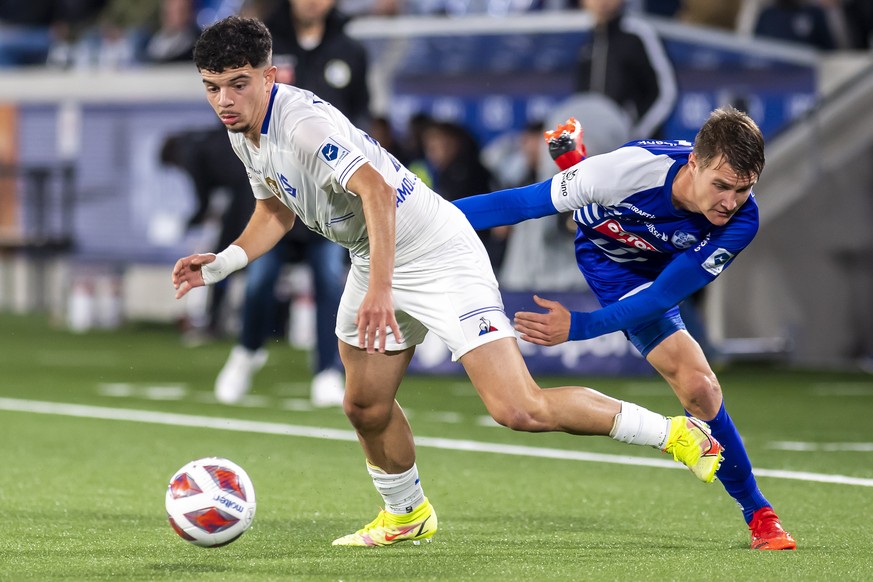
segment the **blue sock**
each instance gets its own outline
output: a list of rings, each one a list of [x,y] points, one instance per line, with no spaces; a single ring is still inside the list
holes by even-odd
[[[716,475],[727,491],[738,503],[742,508],[743,514],[747,524],[751,521],[753,513],[764,506],[772,506],[763,495],[759,489],[752,471],[752,467],[741,437],[726,410],[723,402],[716,417],[707,421],[713,435],[721,444],[724,448],[724,460]]]

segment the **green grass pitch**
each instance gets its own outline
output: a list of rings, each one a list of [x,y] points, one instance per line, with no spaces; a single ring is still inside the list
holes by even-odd
[[[309,374],[306,355],[278,343],[271,346],[271,358],[246,406],[224,407],[211,400],[212,383],[230,348],[229,342],[185,349],[174,329],[142,326],[78,335],[55,329],[42,318],[0,314],[0,437],[3,447],[0,475],[0,580],[566,580],[872,580],[873,527],[873,376],[852,373],[791,371],[760,367],[731,368],[719,374],[730,409],[743,434],[763,490],[799,543],[797,552],[753,552],[748,549],[748,532],[740,513],[718,483],[704,486],[685,470],[547,457],[576,452],[665,460],[657,451],[622,445],[603,438],[521,434],[492,425],[466,377],[410,377],[398,394],[419,439],[418,463],[425,491],[439,512],[440,529],[433,543],[376,549],[334,548],[329,542],[374,518],[380,501],[366,473],[359,445],[344,436],[350,428],[340,410],[307,410]],[[253,528],[232,545],[216,549],[200,549],[179,539],[166,522],[163,501],[168,478],[187,461],[204,456],[226,456],[246,468],[256,486],[258,506]],[[666,385],[654,377],[541,379],[545,387],[578,382],[669,415],[682,412]],[[94,411],[153,413],[144,419],[167,418],[167,412],[197,418],[197,424],[95,418]],[[499,445],[537,448],[527,455],[492,452]],[[64,414],[26,411],[43,403],[87,406],[51,409]],[[452,450],[460,440],[482,444],[482,451]],[[258,430],[227,430],[243,419]]]

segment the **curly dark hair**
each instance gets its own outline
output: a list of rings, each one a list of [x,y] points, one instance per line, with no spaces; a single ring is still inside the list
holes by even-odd
[[[763,136],[757,124],[746,114],[728,105],[713,111],[696,136],[693,150],[702,168],[708,167],[719,155],[723,155],[723,161],[729,164],[740,178],[757,179],[763,170],[765,162]]]
[[[194,47],[194,63],[199,70],[220,73],[226,70],[250,65],[255,68],[263,66],[270,62],[272,50],[272,37],[266,26],[258,20],[251,18],[243,18],[236,16],[231,16],[214,23],[203,30]]]

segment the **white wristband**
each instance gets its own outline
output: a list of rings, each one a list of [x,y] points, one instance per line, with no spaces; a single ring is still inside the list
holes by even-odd
[[[230,245],[224,250],[216,254],[216,258],[213,262],[202,265],[201,270],[204,284],[211,285],[216,283],[222,280],[232,273],[245,267],[248,263],[248,258],[244,250],[240,246],[234,245]]]

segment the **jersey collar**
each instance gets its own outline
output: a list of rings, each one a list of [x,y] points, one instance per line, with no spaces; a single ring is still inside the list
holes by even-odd
[[[262,124],[260,133],[263,135],[267,134],[268,132],[270,122],[274,103],[274,100],[278,90],[278,84],[274,83],[271,93],[270,99],[266,113]]]
[[[676,159],[668,171],[664,186],[664,193],[670,201],[670,205],[674,216],[688,216],[691,212],[673,205],[672,201],[673,183],[680,169],[688,163],[687,157],[683,158]]]

